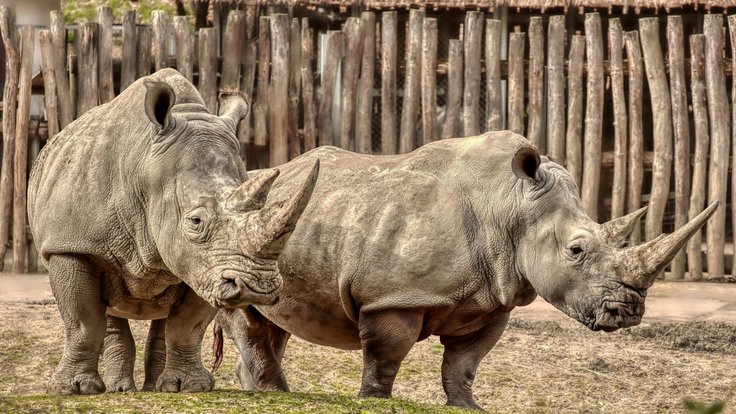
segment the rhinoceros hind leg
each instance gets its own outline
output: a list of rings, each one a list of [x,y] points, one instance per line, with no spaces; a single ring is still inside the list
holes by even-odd
[[[478,366],[487,353],[491,350],[503,333],[509,318],[509,312],[504,312],[499,314],[497,318],[480,330],[463,336],[441,336],[441,343],[445,346],[442,368],[442,379],[443,387],[447,396],[447,405],[479,410],[483,409],[473,400],[472,387]]]
[[[172,307],[166,321],[165,333],[166,339],[166,359],[165,368],[157,379],[156,390],[166,392],[202,392],[211,391],[214,387],[214,378],[203,366],[201,358],[201,346],[205,330],[216,314],[216,310],[190,290],[182,302],[176,307]]]
[[[133,373],[134,372],[135,356],[136,351],[134,339],[130,330],[128,321],[129,320],[107,315],[107,327],[102,354],[103,378],[107,392],[121,392],[136,391]]]
[[[361,386],[358,397],[367,397],[390,398],[395,377],[403,360],[419,337],[423,323],[424,310],[389,310],[365,314],[361,313],[359,319],[359,328],[364,361]]]
[[[97,394],[105,391],[105,386],[98,372],[98,362],[105,334],[106,321],[105,316],[105,306],[101,297],[100,275],[96,268],[82,258],[54,254],[49,260],[49,277],[51,288],[56,299],[65,330],[65,346],[62,358],[50,381],[51,392],[65,394]]]
[[[144,357],[144,363],[145,377],[143,391],[155,391],[156,387],[156,383],[159,377],[165,368],[166,358],[166,342],[165,338],[166,326],[166,319],[152,320],[151,322],[145,346]]]

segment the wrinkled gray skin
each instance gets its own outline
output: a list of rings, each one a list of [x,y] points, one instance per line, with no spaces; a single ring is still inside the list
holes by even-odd
[[[501,337],[513,308],[531,303],[537,294],[591,329],[610,331],[640,323],[647,290],[676,252],[716,209],[715,204],[681,230],[641,246],[626,248],[625,242],[644,209],[600,226],[584,212],[574,182],[563,167],[541,158],[526,139],[510,132],[494,132],[481,136],[435,142],[403,156],[366,156],[330,147],[316,148],[282,167],[282,176],[273,184],[273,193],[287,193],[302,178],[304,166],[319,158],[323,165],[313,198],[278,262],[285,282],[279,303],[219,312],[217,320],[242,352],[236,371],[244,388],[252,390],[289,390],[280,363],[290,334],[314,343],[344,349],[363,349],[364,363],[360,396],[389,397],[401,362],[415,342],[437,334],[445,348],[442,366],[442,381],[449,405],[479,409],[472,396],[472,386],[479,363]]]
[[[29,187],[28,214],[34,239],[49,271],[50,282],[65,328],[65,350],[51,381],[52,390],[66,395],[135,390],[132,374],[135,348],[127,319],[154,319],[161,336],[149,338],[148,353],[166,365],[150,367],[145,387],[166,391],[207,391],[213,389],[214,379],[201,363],[200,349],[203,333],[219,308],[274,303],[282,284],[276,259],[313,191],[318,165],[307,167],[306,175],[279,204],[266,203],[267,193],[278,172],[270,169],[248,179],[234,132],[238,121],[247,112],[247,102],[237,95],[224,97],[220,117],[208,113],[198,92],[184,77],[170,68],[137,81],[111,102],[91,110],[67,127],[43,149],[32,170]],[[98,361],[107,326],[111,333],[105,355],[108,368],[104,381],[98,373]]]

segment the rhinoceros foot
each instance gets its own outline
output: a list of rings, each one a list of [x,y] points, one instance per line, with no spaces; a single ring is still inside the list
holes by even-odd
[[[64,395],[90,395],[104,393],[106,389],[101,377],[96,371],[90,372],[73,373],[72,370],[67,370],[61,367],[54,375],[50,381],[50,387],[52,392]]]
[[[127,377],[126,376],[112,377],[108,375],[105,375],[104,382],[107,392],[136,392],[137,390],[133,378]]]
[[[165,368],[157,381],[156,390],[163,392],[206,392],[211,391],[214,387],[214,378],[209,372],[202,368],[188,372],[169,368]]]

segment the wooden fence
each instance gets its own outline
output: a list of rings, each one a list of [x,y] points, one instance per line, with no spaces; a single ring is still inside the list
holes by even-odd
[[[729,182],[736,189],[736,170],[729,168],[732,117],[736,124],[736,109],[729,104],[729,90],[736,91],[726,44],[736,45],[736,15],[704,14],[685,16],[698,24],[684,24],[682,16],[627,17],[628,21],[594,12],[583,15],[577,29],[567,15],[517,16],[514,27],[482,11],[468,11],[455,27],[447,28],[442,13],[421,10],[369,12],[346,18],[339,31],[284,14],[264,15],[264,7],[248,6],[215,19],[214,26],[193,31],[189,18],[154,12],[151,25],[137,25],[135,11],[124,14],[121,25],[114,25],[111,9],[100,7],[96,21],[65,28],[61,14],[52,11],[50,28],[42,30],[22,26],[16,34],[12,10],[0,7],[0,25],[7,57],[3,110],[3,157],[0,184],[0,258],[12,233],[14,272],[24,272],[27,240],[25,211],[32,48],[34,36],[39,38],[43,61],[47,129],[49,138],[93,106],[107,102],[136,79],[164,67],[174,67],[197,85],[209,109],[216,112],[218,88],[239,89],[252,98],[252,111],[239,125],[238,136],[249,168],[277,166],[319,145],[335,145],[362,153],[401,154],[433,141],[505,128],[525,135],[551,159],[566,166],[580,188],[582,202],[592,218],[603,221],[649,205],[643,232],[638,229],[631,240],[635,243],[682,225],[715,199],[723,203],[707,227],[704,245],[699,233],[671,265],[671,278],[701,280],[705,268],[709,279],[723,280],[735,266],[725,261],[736,210],[728,207]]]

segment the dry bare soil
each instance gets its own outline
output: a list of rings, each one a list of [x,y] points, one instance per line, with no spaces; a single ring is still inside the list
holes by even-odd
[[[736,412],[736,324],[721,322],[659,322],[609,334],[593,332],[560,314],[556,320],[512,319],[509,327],[500,341],[482,363],[475,384],[476,400],[491,412],[572,413],[634,413],[685,412],[683,400],[690,399],[708,403],[724,400],[727,412]],[[0,303],[0,412],[276,412],[453,412],[443,407],[444,399],[440,378],[442,347],[435,337],[417,344],[403,364],[396,382],[393,401],[352,398],[359,389],[361,354],[317,346],[293,338],[286,353],[284,368],[294,394],[239,392],[233,373],[235,347],[226,342],[225,362],[216,375],[216,392],[192,395],[170,395],[155,393],[113,394],[91,397],[61,397],[45,394],[45,385],[60,357],[63,344],[61,326],[56,305],[51,301],[31,303]],[[133,330],[138,344],[137,383],[142,384],[142,349],[148,322],[133,321]],[[207,336],[203,353],[206,365],[212,364],[211,334]]]

